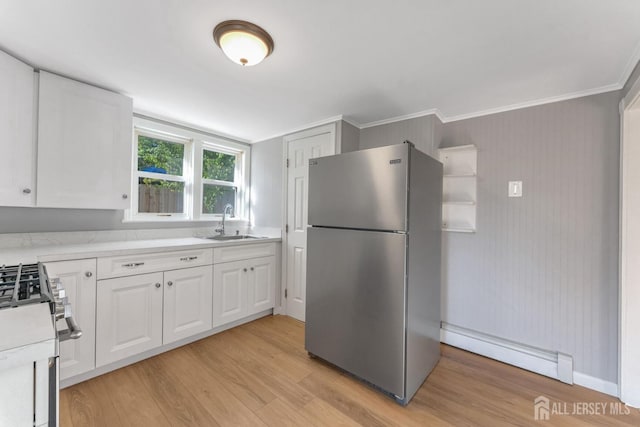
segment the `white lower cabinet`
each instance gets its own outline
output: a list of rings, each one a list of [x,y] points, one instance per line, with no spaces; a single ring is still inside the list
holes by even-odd
[[[212,266],[205,266],[164,272],[164,282],[165,286],[164,293],[163,328],[163,344],[167,344],[189,336],[209,330],[212,326],[212,293],[213,289]]]
[[[275,303],[275,282],[276,272],[275,257],[266,257],[264,258],[258,258],[250,261],[248,288],[248,314],[251,315],[274,307]]]
[[[97,299],[96,350],[96,366],[99,367],[154,348],[162,344],[163,322],[163,272],[154,273],[103,280],[98,281]]]
[[[61,343],[61,379],[65,380],[91,371],[114,363],[152,350],[161,351],[164,346],[202,334],[213,333],[213,329],[271,309],[275,306],[276,259],[274,243],[262,243],[185,251],[157,253],[46,263],[51,277],[59,277],[66,289],[77,321],[83,332],[82,338]],[[131,271],[139,274],[125,274]]]
[[[214,272],[213,313],[213,325],[214,327],[240,319],[246,316],[248,311],[247,285],[248,279],[246,261],[232,262],[214,265]]]
[[[78,340],[68,340],[60,343],[60,376],[61,380],[93,370],[95,366],[95,349],[96,339],[95,333],[96,307],[96,258],[80,260],[51,262],[45,264],[49,278],[59,278],[71,305],[73,316],[83,333]],[[58,330],[66,329],[67,325],[64,320],[58,320]]]
[[[213,327],[229,323],[242,318],[274,307],[275,293],[275,257],[270,256],[260,258],[216,264],[214,266],[213,319]]]
[[[137,275],[98,281],[97,300],[98,304],[97,317],[96,366],[102,366],[211,329],[212,325],[212,265]]]

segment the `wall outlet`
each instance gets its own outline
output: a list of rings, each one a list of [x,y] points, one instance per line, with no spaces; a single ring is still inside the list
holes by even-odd
[[[508,197],[522,197],[522,181],[509,181],[508,193]]]

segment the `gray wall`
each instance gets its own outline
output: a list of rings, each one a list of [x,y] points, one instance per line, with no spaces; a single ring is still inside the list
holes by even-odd
[[[343,153],[355,151],[359,150],[360,136],[360,130],[351,124],[344,121],[340,121],[338,125],[339,133],[338,137],[341,141],[341,152]]]
[[[411,141],[420,150],[432,156],[437,157],[436,154],[437,145],[434,145],[434,134],[439,130],[436,122],[440,121],[433,115],[429,115],[397,122],[367,128],[360,130],[360,140],[359,149],[366,149],[389,145],[399,144],[406,140]]]
[[[270,140],[257,143],[252,146],[251,177],[251,221],[254,226],[280,228],[282,223],[282,194],[283,154],[283,138],[279,137]]]
[[[478,185],[477,230],[475,234],[445,233],[443,243],[445,284],[443,290],[443,320],[449,323],[544,349],[555,350],[573,355],[575,371],[617,383],[618,257],[619,91],[444,124],[441,146],[475,144],[478,148]],[[507,195],[508,180],[523,180],[523,197],[509,199]]]

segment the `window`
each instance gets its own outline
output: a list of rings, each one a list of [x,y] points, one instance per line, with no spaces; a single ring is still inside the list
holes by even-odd
[[[185,175],[186,167],[185,154],[187,145],[191,141],[178,139],[141,130],[135,133],[137,148],[137,213],[149,216],[176,216],[185,217],[187,213],[185,209],[185,192],[188,179]]]
[[[202,161],[202,214],[222,214],[227,205],[231,205],[233,213],[235,212],[238,192],[238,182],[240,177],[236,166],[238,163],[237,154],[224,152],[219,149],[205,147],[203,150]]]
[[[231,206],[226,212],[235,218],[248,219],[248,168],[250,151],[248,146],[235,142],[214,138],[206,134],[135,117],[134,164],[132,205],[127,216],[127,220],[142,221],[202,220],[215,220],[220,219],[226,207]]]

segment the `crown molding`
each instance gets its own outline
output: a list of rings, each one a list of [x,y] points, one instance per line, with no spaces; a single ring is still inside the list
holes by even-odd
[[[337,115],[315,122],[305,125],[299,126],[290,130],[267,137],[256,140],[251,141],[251,144],[262,142],[272,139],[286,136],[287,135],[316,127],[339,121],[344,119],[342,115]],[[355,124],[349,121],[349,123],[357,127]]]
[[[600,87],[561,95],[513,104],[501,107],[492,108],[471,113],[463,114],[455,116],[445,116],[442,122],[446,123],[484,116],[499,113],[522,109],[537,106],[564,101],[588,96],[620,90],[623,86],[619,83],[609,85]]]
[[[426,116],[430,115],[434,115],[440,119],[440,121],[444,122],[443,117],[441,113],[436,107],[432,109],[426,110],[414,113],[403,115],[381,120],[374,121],[366,123],[360,125],[359,128],[363,129],[383,125],[392,123]]]
[[[416,118],[434,115],[443,123],[447,123],[511,111],[569,100],[604,93],[620,90],[624,87],[636,66],[640,61],[640,44],[639,42],[624,68],[617,83],[580,91],[503,106],[452,116],[445,116],[438,108],[434,108],[418,112],[360,124],[354,119],[339,115],[305,125],[265,138],[260,138],[259,140],[247,141],[253,144],[271,139],[285,136],[289,134],[334,122],[342,120],[346,122],[360,130],[368,128]]]

